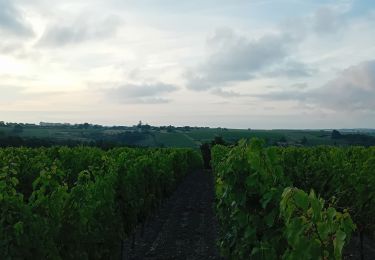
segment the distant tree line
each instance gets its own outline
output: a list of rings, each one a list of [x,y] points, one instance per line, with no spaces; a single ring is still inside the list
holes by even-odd
[[[370,146],[374,146],[375,144],[375,137],[369,135],[361,134],[342,134],[337,130],[333,130],[331,134],[331,139],[343,141],[349,145],[353,145]]]
[[[98,124],[91,124],[86,122],[84,123],[76,124],[64,123],[60,123],[40,122],[39,124],[27,123],[19,123],[0,121],[0,127],[13,127],[18,125],[24,128],[28,127],[39,128],[51,128],[74,129],[92,129],[115,130],[139,130],[146,131],[150,130],[161,131],[173,132],[177,130],[180,131],[186,131],[202,129],[210,129],[210,127],[190,126],[175,126],[171,125],[165,126],[154,126],[147,124],[142,123],[142,121],[135,125],[131,126],[106,126]],[[218,130],[226,131],[229,129],[225,128],[217,127],[219,128],[211,128]]]

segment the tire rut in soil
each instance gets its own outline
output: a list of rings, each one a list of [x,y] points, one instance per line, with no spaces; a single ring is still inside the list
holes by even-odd
[[[131,239],[125,243],[125,247],[126,255],[125,260],[141,259],[150,260],[184,259],[188,260],[220,259],[216,245],[217,233],[217,224],[214,213],[214,187],[212,173],[210,172],[196,171],[188,175],[177,188],[171,197],[165,201],[158,212],[146,222],[143,234],[140,227],[136,232],[134,249],[131,245]]]

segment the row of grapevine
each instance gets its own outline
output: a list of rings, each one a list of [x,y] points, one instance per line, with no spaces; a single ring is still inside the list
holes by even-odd
[[[317,178],[302,178],[302,171],[297,170],[293,173],[285,166],[293,167],[295,163],[304,164],[304,161],[290,163],[294,155],[288,156],[289,148],[264,148],[263,142],[259,140],[252,140],[250,144],[243,141],[234,147],[214,146],[212,150],[212,167],[216,177],[217,215],[220,226],[220,247],[223,255],[231,259],[341,259],[343,247],[349,240],[355,226],[347,209],[341,208],[342,205],[330,197],[321,197],[321,193],[315,193],[313,187],[320,192],[320,185],[314,186],[314,180],[323,182],[327,179],[320,176],[315,176],[314,171],[305,173]],[[330,170],[315,168],[325,173]],[[301,182],[305,185],[298,186]],[[340,195],[340,191],[335,194]]]
[[[305,190],[312,188],[325,199],[334,202],[337,208],[344,209],[348,209],[351,216],[356,225],[360,240],[360,252],[363,259],[363,238],[365,234],[374,237],[375,233],[375,147],[366,148],[362,147],[341,147],[343,148],[324,146],[317,146],[319,147],[303,148],[290,147],[286,148],[276,148],[282,166],[284,171],[293,182],[293,185]]]
[[[160,205],[162,199],[170,193],[185,174],[193,169],[203,166],[199,153],[189,149],[141,149],[117,148],[106,152],[97,148],[81,147],[74,148],[60,147],[31,149],[27,148],[12,148],[0,149],[0,259],[108,259],[119,258],[121,243],[134,229],[136,225],[144,221],[148,215]]]

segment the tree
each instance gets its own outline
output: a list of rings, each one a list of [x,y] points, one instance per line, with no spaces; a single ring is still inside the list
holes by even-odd
[[[340,132],[336,130],[333,130],[331,134],[331,139],[340,139],[342,136]]]
[[[140,127],[142,130],[147,132],[147,131],[151,130],[151,126],[150,125],[146,123],[147,124],[145,124]]]
[[[205,170],[206,169],[211,169],[210,160],[211,162],[211,153],[210,144],[208,143],[203,143],[200,147],[204,163]]]
[[[211,143],[212,146],[217,145],[215,144],[222,145],[227,145],[224,139],[220,136],[215,136],[213,141]]]
[[[13,133],[19,134],[17,133],[22,133],[23,132],[23,128],[20,124],[16,124],[15,126],[14,124],[13,131],[12,129]]]
[[[175,129],[172,125],[169,125],[167,128],[167,132],[170,132],[168,133],[173,132],[174,132],[174,128]]]

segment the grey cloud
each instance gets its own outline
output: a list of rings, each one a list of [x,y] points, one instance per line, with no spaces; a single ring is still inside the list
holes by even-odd
[[[0,53],[17,56],[19,53],[23,51],[24,46],[16,41],[2,41],[0,44]]]
[[[161,83],[156,83],[152,84],[128,84],[120,86],[115,88],[104,90],[109,98],[117,101],[121,103],[145,103],[149,104],[162,103],[166,103],[170,101],[170,100],[163,97],[162,96],[177,90],[177,87],[173,85]]]
[[[7,73],[3,74],[0,74],[0,78],[4,80],[16,80],[21,82],[25,82],[25,84],[29,84],[38,80],[38,77],[35,75],[15,75]],[[22,90],[25,88],[21,87],[14,87],[20,90]],[[0,85],[0,90],[2,90],[2,88]]]
[[[286,18],[281,22],[279,26],[280,30],[287,34],[292,38],[297,41],[303,40],[307,35],[308,33],[309,27],[309,23],[311,23],[312,22],[305,18],[307,17],[290,17]]]
[[[114,17],[109,17],[101,21],[87,21],[77,20],[72,23],[55,24],[48,27],[42,36],[38,43],[38,45],[44,46],[57,47],[70,44],[78,43],[93,39],[104,39],[113,35],[117,30],[120,24],[120,20],[116,17],[112,16]]]
[[[350,17],[346,15],[347,9],[339,5],[335,6],[327,6],[320,7],[320,8],[316,10],[309,16],[291,17],[286,18],[280,25],[280,30],[287,34],[292,38],[297,41],[301,41],[308,37],[315,34],[315,36],[320,37],[325,37],[330,36],[342,31],[349,23]]]
[[[25,88],[17,86],[9,85],[0,85],[0,93],[1,93],[0,97],[0,101],[7,102],[11,102],[21,98],[24,96],[24,92]]]
[[[316,89],[272,92],[257,96],[257,97],[270,100],[290,100],[299,101],[305,104],[316,105],[337,111],[373,111],[375,108],[375,60],[370,60],[348,68],[340,72],[335,79],[328,82],[321,87]]]
[[[317,97],[317,102],[324,104],[335,109],[371,110],[375,109],[375,60],[374,60],[361,63],[355,66],[350,67],[343,71],[333,80],[329,82],[324,86],[316,91],[315,94]]]
[[[335,32],[345,25],[344,16],[345,11],[326,6],[319,9],[312,15],[308,17],[302,17],[287,21],[279,27],[281,32],[273,34],[267,34],[257,39],[251,39],[238,35],[232,30],[227,28],[223,28],[216,31],[214,35],[207,40],[208,48],[212,50],[207,56],[203,63],[186,71],[185,76],[187,88],[199,91],[222,87],[235,82],[244,81],[263,76],[270,77],[288,77],[286,78],[310,77],[315,74],[317,70],[298,60],[294,60],[293,56],[296,45],[302,41],[308,35],[313,31],[319,34],[325,34]]]
[[[208,41],[209,47],[215,50],[207,57],[206,62],[195,68],[186,72],[187,88],[194,90],[204,90],[225,85],[232,82],[248,80],[254,77],[256,73],[260,71],[266,67],[281,61],[285,59],[288,55],[288,46],[290,42],[290,38],[286,35],[282,34],[270,34],[254,40],[250,40],[244,37],[239,36],[228,30],[220,30]]]
[[[277,65],[266,72],[264,74],[265,76],[272,77],[285,77],[292,78],[307,77],[311,77],[318,70],[316,70],[301,62],[300,62],[288,60],[278,65]]]
[[[313,18],[313,27],[317,33],[321,33],[328,34],[336,32],[345,24],[344,20],[341,14],[337,11],[331,8],[327,7],[324,7],[319,9],[314,13]]]
[[[296,83],[290,86],[292,87],[300,90],[305,89],[309,86],[308,85],[306,82],[301,82],[303,83]]]
[[[17,36],[31,36],[33,35],[33,31],[30,25],[27,24],[23,17],[23,16],[19,11],[14,5],[14,1],[8,0],[0,0],[0,30],[2,30],[8,33],[10,33]]]
[[[203,10],[208,10],[211,12],[217,12],[221,9],[233,7],[236,7],[250,4],[254,5],[263,4],[271,1],[269,0],[253,0],[249,1],[245,0],[237,0],[233,1],[221,0],[207,0],[203,1],[197,0],[184,1],[166,0],[156,0],[152,1],[148,0],[139,0],[135,1],[131,0],[113,0],[120,6],[124,6],[127,8],[139,9],[144,10],[150,12],[155,12],[159,13],[161,11],[170,14],[180,13],[184,14],[189,13],[195,13],[200,12]]]
[[[24,38],[17,38],[19,39],[14,39],[4,40],[0,41],[0,54],[3,54],[8,56],[12,56],[16,58],[21,60],[26,59],[32,60],[33,62],[38,61],[41,57],[40,53],[36,50],[32,48],[28,48],[27,45],[27,40],[26,42]],[[0,36],[1,38],[1,34],[0,32]]]
[[[0,85],[0,93],[2,93],[0,96],[0,101],[5,102],[13,102],[23,100],[47,99],[51,97],[54,97],[60,95],[70,95],[71,93],[59,91],[46,91],[30,92],[30,89],[26,87],[22,86],[10,85]],[[36,79],[33,78],[23,77],[17,77],[17,79],[21,79],[28,82],[29,82]],[[0,76],[5,78],[8,76],[3,74]],[[12,76],[8,77],[11,78]]]
[[[127,100],[127,102],[125,103],[132,104],[161,104],[170,103],[172,101],[171,99],[163,98],[143,97],[145,98],[138,98]]]
[[[12,44],[5,42],[7,43],[2,43],[0,46],[0,53],[13,53],[17,51],[20,47],[19,45]]]
[[[338,6],[323,6],[318,9],[313,13],[309,16],[288,18],[281,24],[281,28],[284,32],[289,34],[293,38],[302,40],[303,39],[314,33],[320,37],[323,37],[331,35],[341,31],[348,23],[348,17],[344,15],[348,10],[344,10]]]
[[[312,96],[307,92],[295,90],[291,91],[292,90],[286,90],[284,91],[276,91],[263,94],[254,95],[254,97],[272,101],[289,101],[287,100],[296,101],[303,101],[307,99],[309,95]]]
[[[228,98],[239,97],[243,97],[244,95],[240,93],[230,90],[224,90],[220,88],[216,88],[218,89],[214,89],[210,92],[213,94],[221,97]]]

